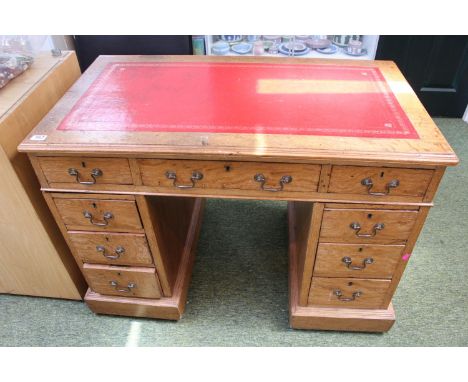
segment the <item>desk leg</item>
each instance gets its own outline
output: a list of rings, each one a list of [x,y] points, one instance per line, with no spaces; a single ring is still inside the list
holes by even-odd
[[[289,241],[289,283],[290,313],[290,326],[295,329],[305,329],[370,332],[386,332],[391,328],[395,320],[395,316],[392,304],[386,309],[353,309],[331,308],[308,306],[301,302],[301,295],[308,292],[307,283],[310,288],[310,275],[312,271],[316,245],[315,236],[315,230],[319,230],[314,223],[314,211],[312,211],[312,203],[308,206],[294,202],[288,202]],[[322,214],[319,206],[318,213]]]
[[[130,316],[175,320],[179,320],[184,312],[191,275],[195,257],[195,251],[200,229],[204,203],[204,198],[193,198],[193,207],[180,258],[175,267],[169,263],[168,253],[163,253],[169,248],[164,242],[164,230],[160,229],[164,224],[164,208],[159,209],[160,214],[151,214],[151,224],[145,223],[145,213],[142,208],[158,208],[158,203],[166,201],[172,206],[179,201],[183,203],[187,201],[186,199],[166,197],[157,201],[155,205],[151,206],[154,201],[144,200],[137,200],[149,241],[152,234],[157,241],[153,244],[158,246],[160,260],[164,266],[164,270],[169,281],[170,293],[159,299],[135,298],[107,296],[96,293],[89,289],[85,297],[85,301],[93,312],[101,314],[106,314]],[[175,268],[175,272],[171,274],[171,268]],[[155,230],[149,233],[148,227]],[[176,231],[180,226],[173,226]],[[154,247],[152,250],[154,256]]]

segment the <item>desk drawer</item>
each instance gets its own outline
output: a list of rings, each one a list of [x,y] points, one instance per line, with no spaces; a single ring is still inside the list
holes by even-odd
[[[180,189],[184,190],[191,189],[201,190],[205,189],[216,190],[222,189],[241,190],[257,194],[267,194],[271,192],[289,192],[308,193],[317,191],[320,174],[320,165],[251,162],[194,161],[176,160],[141,159],[138,161],[143,185],[161,187],[171,189]]]
[[[86,198],[53,198],[61,217],[68,230],[87,231],[123,231],[136,232],[143,231],[142,225],[136,205],[135,201],[127,200],[114,200]]]
[[[405,247],[404,245],[378,245],[356,244],[342,244],[320,243],[318,247],[317,252],[314,270],[314,276],[329,277],[347,277],[370,278],[391,279],[400,258]]]
[[[391,282],[390,280],[343,278],[331,278],[313,277],[308,301],[308,305],[329,306],[347,308],[358,308],[381,309],[387,308],[382,305]]]
[[[44,175],[48,182],[52,187],[60,183],[84,185],[90,188],[95,188],[103,184],[117,184],[124,185],[133,184],[132,177],[128,160],[119,158],[98,158],[76,157],[37,157],[39,163]]]
[[[154,268],[132,267],[125,267],[105,265],[84,264],[84,274],[92,290],[100,294],[109,295],[126,296],[148,298],[161,298],[161,291],[159,281]]]
[[[341,166],[333,166],[332,168],[328,190],[331,193],[341,193],[380,196],[406,196],[423,197],[425,194],[433,175],[434,170],[420,169],[392,168],[376,167]]]
[[[82,263],[90,263],[120,265],[151,266],[153,263],[152,259],[146,238],[144,234],[131,234],[99,232],[75,232],[73,231],[68,234],[76,253],[81,259]]]
[[[339,209],[327,208],[324,210],[319,242],[337,243],[388,244],[403,244],[407,239],[415,223],[418,211],[412,210],[391,210],[369,209]]]

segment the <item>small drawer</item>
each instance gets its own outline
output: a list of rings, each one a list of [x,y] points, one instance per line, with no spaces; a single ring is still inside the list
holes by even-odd
[[[152,258],[145,235],[143,234],[134,234],[112,233],[104,232],[102,233],[80,232],[70,231],[68,234],[76,253],[81,259],[83,263],[111,264],[116,265],[151,266],[153,263]]]
[[[263,195],[273,192],[278,193],[297,192],[308,193],[317,191],[320,174],[320,165],[274,163],[252,162],[193,161],[181,160],[138,159],[143,185],[161,187],[178,190],[213,190],[226,189],[243,191],[249,194]]]
[[[142,225],[136,205],[135,201],[127,200],[115,200],[84,198],[59,198],[55,197],[54,201],[63,220],[68,230],[87,231],[93,230],[100,231],[143,231]]]
[[[109,184],[124,185],[133,184],[129,163],[127,159],[115,158],[98,158],[76,157],[37,157],[41,168],[46,179],[51,187],[55,187],[65,183],[68,186],[75,184],[81,188],[84,186],[91,188],[95,188],[100,185]]]
[[[154,268],[134,267],[126,267],[106,265],[84,264],[83,271],[86,279],[91,289],[98,293],[106,295],[113,295],[129,297],[156,298],[161,298],[161,290],[159,281]]]
[[[331,193],[340,193],[379,196],[404,196],[423,197],[425,194],[433,175],[434,170],[420,169],[392,168],[376,167],[343,166],[333,166],[332,168],[328,190]]]
[[[380,245],[320,243],[318,247],[314,269],[314,276],[329,277],[347,277],[391,279],[400,258],[405,247],[404,245]]]
[[[403,244],[408,238],[415,223],[418,211],[410,210],[353,209],[339,209],[327,208],[324,210],[320,236],[320,242],[337,243],[361,243],[366,244],[370,243],[381,244]]]
[[[313,277],[308,302],[309,305],[355,308],[382,309],[388,308],[383,305],[386,293],[390,285],[391,280],[364,279],[346,278],[329,278]]]

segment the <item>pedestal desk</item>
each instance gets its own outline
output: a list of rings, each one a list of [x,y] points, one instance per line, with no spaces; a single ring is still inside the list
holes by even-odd
[[[230,198],[288,200],[289,232],[289,259],[290,324],[293,328],[387,332],[395,320],[391,299],[408,262],[446,167],[458,163],[456,156],[394,63],[387,61],[336,61],[289,58],[281,59],[184,56],[100,56],[18,148],[28,153],[39,179],[44,196],[89,286],[85,301],[97,313],[179,320],[183,313],[205,198]]]

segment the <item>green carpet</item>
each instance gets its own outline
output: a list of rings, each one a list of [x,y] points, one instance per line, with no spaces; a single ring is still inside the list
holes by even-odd
[[[466,224],[468,209],[468,124],[458,119],[436,119],[437,123],[461,159],[459,167],[448,169],[426,224],[393,301],[398,320],[388,333],[382,334],[292,330],[288,328],[287,238],[286,203],[280,202],[226,200],[208,200],[185,315],[179,323],[154,320],[94,315],[83,303],[42,298],[0,295],[0,345],[5,346],[296,346],[468,346],[468,230]]]

